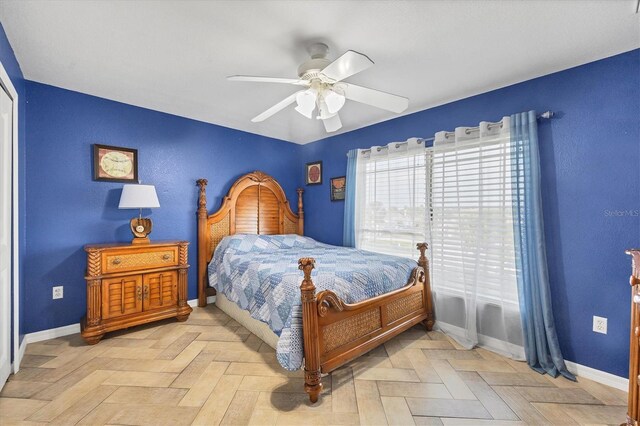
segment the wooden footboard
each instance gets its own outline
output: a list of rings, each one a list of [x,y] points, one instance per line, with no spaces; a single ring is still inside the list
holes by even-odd
[[[330,372],[385,342],[416,324],[422,322],[430,331],[434,323],[431,293],[429,282],[428,263],[425,254],[427,243],[417,244],[421,254],[417,267],[413,270],[407,285],[389,293],[354,304],[346,304],[334,293],[330,291],[315,292],[316,288],[311,278],[311,272],[315,266],[315,260],[311,258],[300,258],[299,267],[304,273],[301,290],[303,322],[305,369],[305,390],[309,395],[311,402],[316,402],[322,389],[321,374]]]

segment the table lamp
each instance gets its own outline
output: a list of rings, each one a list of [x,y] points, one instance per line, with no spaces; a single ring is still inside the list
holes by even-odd
[[[152,230],[152,222],[150,218],[142,218],[142,208],[158,208],[160,207],[154,185],[132,184],[128,184],[123,186],[122,192],[118,208],[121,209],[139,209],[139,216],[131,219],[130,227],[134,237],[131,244],[147,244],[151,242],[148,236]]]

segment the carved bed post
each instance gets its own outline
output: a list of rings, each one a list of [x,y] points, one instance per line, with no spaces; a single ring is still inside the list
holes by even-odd
[[[198,220],[198,275],[197,279],[198,291],[198,307],[205,307],[207,303],[206,289],[207,277],[206,273],[207,263],[206,255],[208,251],[206,246],[207,244],[207,213],[206,186],[208,183],[207,179],[197,179],[197,185],[200,188],[199,193],[198,208],[197,212]]]
[[[305,190],[301,188],[297,188],[298,200],[298,234],[300,235],[304,235],[304,215],[303,204],[302,195],[304,191]]]
[[[431,288],[430,283],[430,279],[429,262],[425,254],[428,247],[428,243],[418,243],[417,248],[420,252],[420,256],[418,261],[418,265],[424,269],[425,275],[425,281],[426,285],[425,292],[426,301],[427,317],[423,323],[428,331],[431,331],[435,322],[433,310],[433,304]]]
[[[311,402],[316,403],[322,390],[320,367],[320,358],[318,336],[318,316],[315,289],[316,289],[311,277],[311,272],[315,266],[315,260],[312,258],[301,258],[299,261],[299,269],[304,271],[304,278],[301,285],[301,297],[302,303],[303,325],[305,375],[305,390],[308,394]]]

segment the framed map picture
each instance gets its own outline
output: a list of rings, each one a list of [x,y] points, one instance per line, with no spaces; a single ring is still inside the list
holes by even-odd
[[[95,144],[93,146],[93,158],[94,180],[99,181],[138,183],[138,151],[133,149]]]
[[[322,184],[322,161],[318,161],[316,162],[306,163],[306,185],[313,185]]]
[[[346,180],[346,176],[341,177],[335,177],[330,179],[330,187],[331,201],[345,201]]]

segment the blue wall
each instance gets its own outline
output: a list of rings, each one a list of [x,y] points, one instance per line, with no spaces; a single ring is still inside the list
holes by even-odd
[[[139,177],[143,182],[156,185],[161,208],[147,211],[154,222],[151,240],[177,239],[190,241],[189,299],[196,299],[197,232],[196,225],[197,189],[194,181],[201,176],[210,180],[207,191],[210,210],[219,207],[221,198],[240,175],[259,169],[273,175],[283,186],[289,199],[296,200],[296,185],[300,179],[298,160],[300,146],[290,143],[136,107],[29,81],[26,85],[28,101],[27,156],[27,215],[28,231],[26,263],[26,299],[29,307],[25,314],[25,333],[77,323],[86,311],[86,294],[84,278],[86,256],[82,246],[88,243],[128,242],[132,237],[127,223],[138,211],[117,209],[122,184],[92,181],[92,144],[96,143],[134,148],[139,151]],[[64,299],[52,300],[53,285],[64,285]]]
[[[19,164],[18,163],[19,174],[19,256],[22,261],[20,269],[20,286],[19,290],[21,303],[18,308],[20,313],[20,340],[22,342],[24,326],[24,296],[25,292],[24,267],[24,256],[26,252],[26,193],[25,189],[26,181],[25,175],[26,147],[25,140],[26,136],[25,131],[26,116],[25,109],[26,104],[25,89],[25,82],[23,75],[12,48],[0,22],[0,60],[17,92],[18,96],[18,146]]]
[[[438,130],[450,130],[458,126],[477,125],[481,120],[496,121],[505,115],[528,110],[555,111],[559,117],[550,121],[541,121],[539,128],[541,150],[545,228],[555,320],[563,353],[566,359],[620,376],[628,376],[629,290],[630,259],[623,250],[640,244],[640,72],[640,49],[630,52],[399,118],[303,146],[301,163],[322,159],[324,167],[323,185],[305,187],[306,232],[310,236],[330,244],[342,244],[343,203],[329,201],[329,177],[345,175],[346,153],[349,149],[381,145],[414,137],[431,137]],[[593,315],[608,317],[608,335],[596,334],[591,331]]]

